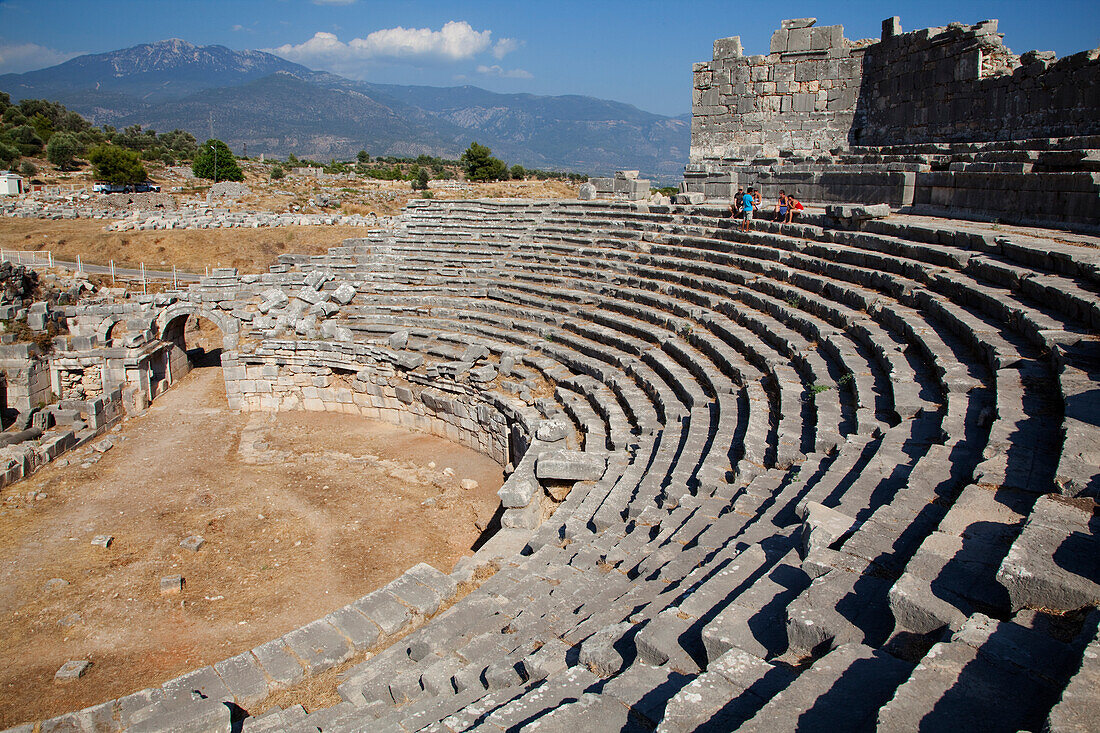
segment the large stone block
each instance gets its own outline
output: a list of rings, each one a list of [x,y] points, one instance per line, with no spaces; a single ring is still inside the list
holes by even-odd
[[[713,46],[713,56],[714,60],[741,57],[743,54],[740,36],[735,36],[727,38],[715,39]]]
[[[811,29],[807,27],[791,29],[788,33],[787,48],[787,52],[805,52],[811,50]]]
[[[788,31],[784,29],[780,29],[773,33],[770,44],[770,53],[783,53],[787,51]]]
[[[1007,590],[1012,610],[1029,607],[1065,612],[1100,604],[1100,537],[1096,530],[1100,522],[1094,503],[1088,499],[1068,499],[1058,496],[1044,496],[1039,499],[1023,530],[1012,546],[997,572],[997,581]]]
[[[543,479],[570,481],[586,480],[593,481],[600,479],[606,470],[607,462],[607,455],[575,451],[564,450],[542,453],[538,458],[536,464],[536,478]]]

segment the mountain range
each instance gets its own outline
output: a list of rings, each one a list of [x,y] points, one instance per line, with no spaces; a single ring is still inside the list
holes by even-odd
[[[52,67],[20,74],[0,75],[0,88],[14,99],[39,98],[60,102],[96,123],[123,127],[136,124],[162,131],[181,128],[200,139],[219,137],[240,153],[347,160],[363,148],[373,155],[413,156],[423,154],[456,159],[473,140],[488,146],[509,165],[604,174],[620,169],[640,169],[644,175],[666,183],[680,178],[690,143],[690,114],[672,117],[646,112],[627,104],[580,95],[548,96],[494,93],[474,86],[439,87],[374,84],[313,70],[262,51],[235,51],[220,45],[197,46],[177,38],[106,53],[81,56]]]

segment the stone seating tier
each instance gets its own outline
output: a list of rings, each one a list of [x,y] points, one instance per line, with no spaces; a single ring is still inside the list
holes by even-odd
[[[553,512],[508,507],[506,529],[448,578],[458,588],[479,564],[496,572],[479,586],[463,585],[446,611],[438,612],[444,575],[401,576],[384,595],[392,620],[370,599],[241,657],[242,670],[258,664],[268,690],[351,658],[338,689],[344,703],[309,713],[297,706],[238,721],[241,730],[551,730],[617,725],[620,730],[771,729],[780,721],[842,720],[850,729],[909,729],[956,711],[981,711],[987,699],[1013,699],[987,716],[1005,730],[1087,718],[1097,701],[1081,691],[1095,674],[1096,567],[1068,572],[1058,546],[1096,547],[1085,509],[1095,497],[1097,428],[1085,402],[1096,377],[1097,258],[1090,249],[1030,235],[893,215],[844,231],[816,214],[794,228],[764,221],[742,234],[718,207],[677,208],[611,202],[417,201],[392,235],[372,233],[317,258],[282,258],[267,276],[213,280],[175,297],[250,317],[226,362],[229,391],[250,408],[271,404],[264,378],[294,391],[294,374],[320,376],[319,407],[361,403],[392,420],[438,419],[467,430],[461,400],[484,400],[500,412],[491,434],[511,436],[501,455],[515,462],[509,492],[519,491],[549,447],[533,438],[542,420],[564,421],[566,444],[600,460],[604,473],[548,500]],[[229,720],[221,699],[252,705],[229,660],[191,678],[74,715],[73,720],[107,720],[114,729]],[[290,336],[309,316],[310,289],[320,295],[316,326],[350,339],[329,343]],[[416,628],[364,661],[358,651],[370,634],[404,634],[396,616],[407,616]],[[288,300],[257,319],[256,302],[281,302],[274,288]],[[944,155],[939,149],[890,151],[890,155]],[[334,300],[341,282],[355,287],[347,302]],[[299,666],[281,673],[275,650]],[[1020,152],[990,147],[951,155]],[[1022,581],[1041,568],[1049,584]],[[193,686],[207,702],[179,695]]]

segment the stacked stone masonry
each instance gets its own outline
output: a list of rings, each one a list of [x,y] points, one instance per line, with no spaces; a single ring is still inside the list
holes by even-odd
[[[449,575],[420,565],[369,596],[282,637],[163,685],[46,722],[41,730],[445,731],[484,730],[944,730],[1086,730],[1100,715],[1095,689],[1100,595],[1096,501],[1100,491],[1100,436],[1095,395],[1100,378],[1100,251],[1088,236],[1055,237],[938,220],[887,216],[850,231],[816,215],[793,227],[762,221],[745,234],[716,206],[676,207],[614,202],[412,202],[393,232],[373,232],[317,257],[285,256],[265,275],[217,271],[196,286],[133,305],[132,324],[157,338],[186,313],[211,318],[226,334],[223,362],[231,404],[242,409],[333,409],[392,420],[461,440],[513,465],[501,495],[505,528]],[[342,703],[315,711],[293,706],[243,718],[267,694],[351,660],[337,687]],[[111,315],[72,308],[68,322],[85,336],[104,332]],[[478,566],[493,572],[480,586],[470,583]]]
[[[841,26],[816,26],[815,18],[788,20],[772,36],[769,55],[744,56],[739,37],[715,40],[712,61],[695,64],[691,152],[685,172],[685,191],[728,200],[739,187],[755,186],[774,199],[782,189],[806,201],[887,203],[895,207],[912,206],[1019,223],[1057,223],[1096,228],[1100,210],[1100,48],[1057,59],[1050,53],[1032,51],[1016,57],[1002,42],[995,20],[902,33],[896,17],[884,22],[881,40],[846,40]]]

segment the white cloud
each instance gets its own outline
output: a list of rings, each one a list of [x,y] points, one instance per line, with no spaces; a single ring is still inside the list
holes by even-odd
[[[292,61],[354,77],[363,77],[372,61],[394,61],[412,64],[455,63],[472,60],[481,54],[489,52],[498,59],[521,46],[522,42],[509,38],[500,38],[494,44],[491,30],[475,30],[468,22],[451,20],[438,29],[394,27],[375,31],[363,37],[343,41],[333,32],[319,31],[301,44],[288,44],[266,50]],[[526,72],[513,73],[501,70],[500,75],[513,75],[526,78]]]
[[[32,43],[12,44],[6,44],[0,43],[0,73],[18,73],[48,67],[61,63],[81,54],[58,51]]]
[[[495,64],[490,66],[480,65],[477,68],[477,72],[484,75],[495,76],[509,78],[516,78],[529,79],[534,77],[531,73],[523,69],[504,69],[500,66]]]
[[[397,27],[375,31],[362,38],[354,38],[345,43],[332,33],[319,32],[302,44],[287,44],[270,50],[276,54],[300,63],[327,63],[374,59],[429,60],[459,61],[469,59],[489,48],[491,41],[491,31],[476,31],[466,21],[449,21],[439,30]]]
[[[497,60],[501,59],[506,55],[518,49],[522,43],[512,38],[501,38],[494,44],[493,51],[493,55]]]

